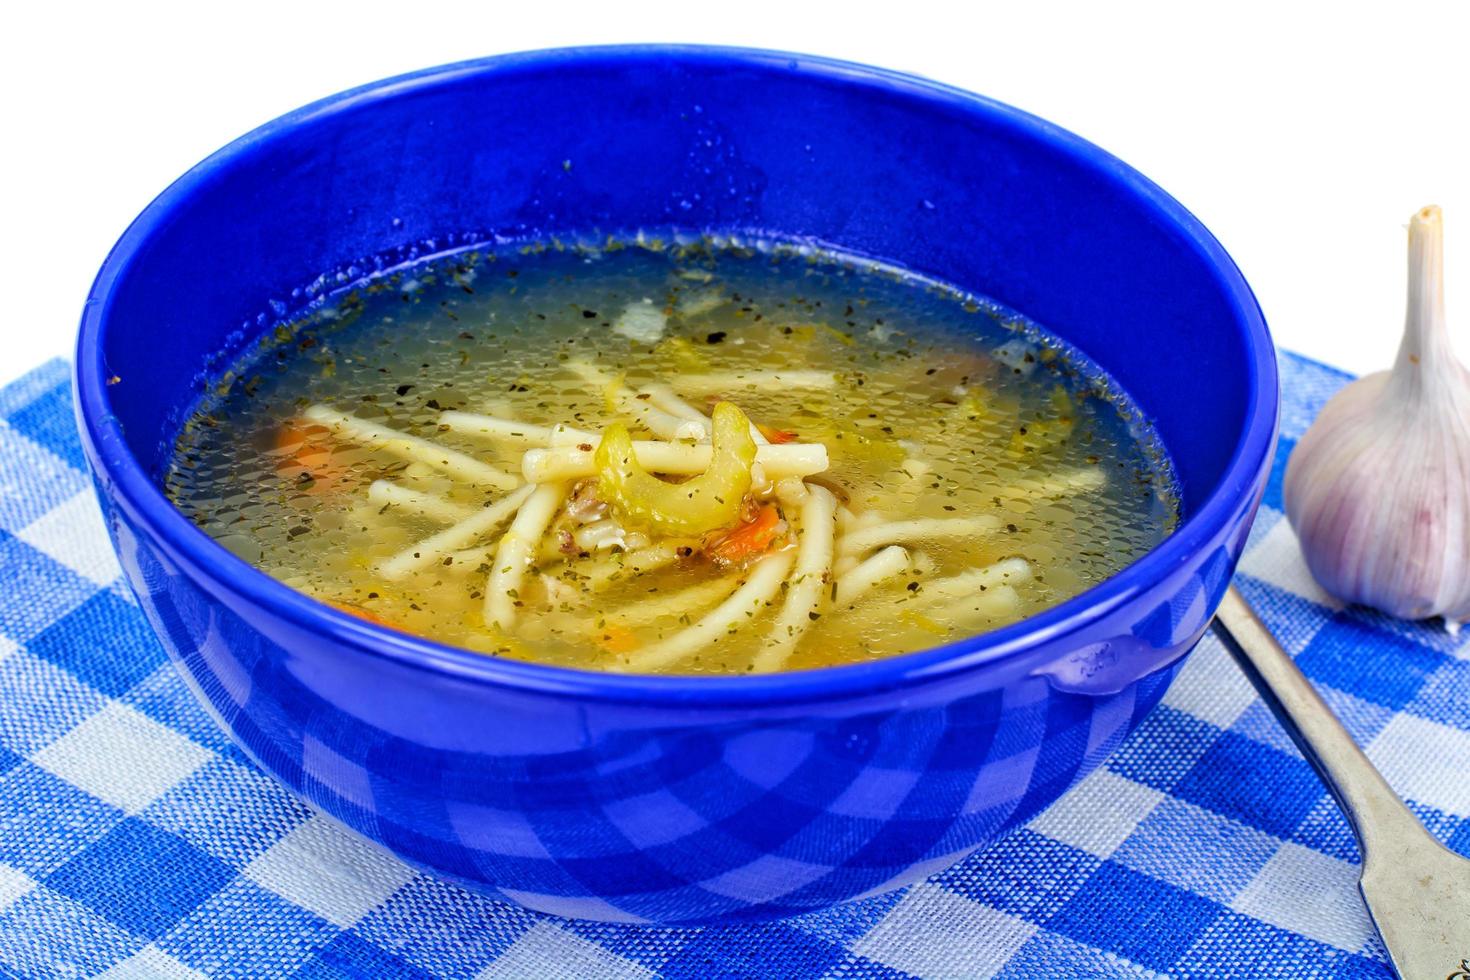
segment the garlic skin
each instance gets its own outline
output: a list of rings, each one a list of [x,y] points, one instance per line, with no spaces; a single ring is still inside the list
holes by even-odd
[[[1420,210],[1410,219],[1408,297],[1404,335],[1394,368],[1355,380],[1331,399],[1291,453],[1284,482],[1285,509],[1312,574],[1326,591],[1347,602],[1363,604],[1407,620],[1443,616],[1452,627],[1470,618],[1470,373],[1455,357],[1449,341],[1443,302],[1443,236],[1440,209],[1432,206]]]

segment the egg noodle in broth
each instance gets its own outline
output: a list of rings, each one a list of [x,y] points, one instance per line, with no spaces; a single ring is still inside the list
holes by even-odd
[[[1172,473],[1156,438],[1118,389],[1082,357],[1013,312],[923,279],[832,253],[710,242],[675,247],[639,240],[593,248],[538,247],[465,253],[370,280],[271,334],[206,396],[181,431],[166,485],[171,500],[227,549],[289,585],[372,622],[491,655],[594,670],[722,675],[859,662],[950,642],[1039,612],[1114,574],[1167,536],[1178,518]]]

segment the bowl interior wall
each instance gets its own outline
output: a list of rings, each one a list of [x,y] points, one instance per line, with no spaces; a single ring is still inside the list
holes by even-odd
[[[981,107],[961,95],[937,98],[909,82],[776,57],[735,60],[710,51],[679,57],[587,56],[503,61],[493,70],[449,69],[296,114],[298,126],[269,128],[228,148],[170,189],[179,204],[151,223],[148,245],[123,269],[113,292],[103,353],[108,373],[121,380],[108,391],[133,452],[154,475],[165,468],[173,436],[207,378],[280,317],[310,299],[303,287],[369,271],[374,257],[402,260],[409,245],[441,250],[493,236],[521,238],[674,227],[813,240],[890,262],[994,298],[1041,322],[1101,363],[1153,419],[1180,472],[1186,512],[1214,489],[1239,438],[1253,378],[1237,314],[1205,251],[1138,201],[1136,178],[1113,166],[1095,170],[1065,137],[1038,140],[1009,109]]]

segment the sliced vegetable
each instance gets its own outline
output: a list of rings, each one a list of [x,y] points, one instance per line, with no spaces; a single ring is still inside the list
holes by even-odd
[[[1075,407],[1064,388],[1057,386],[1053,390],[1050,400],[1051,406],[1055,414],[1052,418],[1023,422],[1013,434],[1009,446],[1010,453],[1014,456],[1050,451],[1064,445],[1071,437],[1075,424]]]
[[[702,473],[682,483],[666,483],[642,468],[635,456],[632,437],[623,422],[608,425],[594,455],[599,481],[599,496],[608,502],[625,524],[668,535],[699,535],[735,524],[739,518],[742,502],[751,485],[751,469],[758,448],[750,435],[750,421],[735,405],[721,401],[712,411],[712,445],[710,466]]]
[[[395,624],[358,605],[339,601],[329,601],[328,604],[340,611],[364,620],[376,625],[392,629],[399,629]]]
[[[798,437],[797,433],[758,423],[755,426],[770,444],[786,444],[796,441]]]
[[[617,654],[626,653],[636,648],[638,644],[636,635],[633,631],[623,626],[615,624],[607,624],[597,630],[596,637],[597,645],[608,652]]]
[[[283,476],[294,481],[299,489],[313,493],[324,493],[336,489],[349,479],[350,466],[334,458],[330,428],[297,417],[289,420],[276,435],[277,468]]]
[[[765,504],[758,509],[753,520],[743,524],[711,544],[706,552],[714,559],[729,563],[742,562],[769,549],[784,530],[778,508],[770,504]]]
[[[675,335],[667,337],[658,343],[654,352],[671,362],[680,373],[707,371],[709,367],[709,360],[707,354],[687,337]]]

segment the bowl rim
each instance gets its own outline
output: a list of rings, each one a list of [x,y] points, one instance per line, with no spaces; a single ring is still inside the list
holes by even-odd
[[[278,117],[227,144],[176,179],[135,218],[110,251],[93,282],[81,319],[74,370],[76,407],[87,456],[109,490],[174,558],[213,575],[222,586],[299,628],[406,666],[530,692],[646,705],[759,706],[870,695],[1000,664],[1082,630],[1154,586],[1220,533],[1262,489],[1276,436],[1279,384],[1274,348],[1258,303],[1233,260],[1200,221],[1153,182],[1116,157],[1053,123],[987,97],[911,74],[828,57],[743,47],[679,44],[618,44],[556,48],[489,56],[410,72],[345,90]],[[155,230],[169,221],[172,210],[255,146],[319,118],[467,76],[601,60],[631,63],[669,59],[754,66],[820,76],[841,83],[920,98],[1022,133],[1098,173],[1168,222],[1213,270],[1246,340],[1250,391],[1242,431],[1224,472],[1201,506],[1158,545],[1107,579],[1056,606],[996,630],[935,647],[856,664],[749,675],[658,675],[609,673],[497,658],[382,627],[314,600],[236,557],[188,520],[150,479],[129,448],[111,408],[102,345],[114,286]]]

